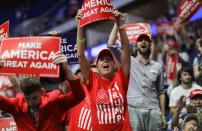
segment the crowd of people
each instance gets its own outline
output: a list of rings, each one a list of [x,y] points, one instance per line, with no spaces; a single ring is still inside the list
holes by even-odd
[[[74,74],[68,66],[66,57],[60,52],[55,54],[54,63],[60,65],[60,78],[51,78],[23,77],[19,78],[15,77],[8,77],[7,81],[10,81],[9,86],[12,86],[12,93],[7,93],[10,97],[0,95],[0,108],[4,117],[12,115],[17,125],[18,131],[61,131],[65,130],[72,131],[82,131],[86,130],[99,131],[156,131],[167,130],[198,131],[202,130],[202,37],[202,30],[200,26],[196,25],[191,25],[181,26],[179,30],[172,36],[164,36],[153,39],[146,34],[139,35],[136,42],[130,44],[126,33],[124,29],[124,21],[127,15],[115,10],[114,14],[116,19],[112,30],[109,36],[108,45],[107,49],[103,49],[98,55],[93,64],[89,63],[84,53],[86,41],[85,36],[85,27],[80,27],[79,22],[83,15],[82,11],[79,9],[76,17],[77,27],[77,52],[80,68]],[[121,48],[115,43],[119,32],[121,43]],[[194,29],[191,27],[199,27]]]

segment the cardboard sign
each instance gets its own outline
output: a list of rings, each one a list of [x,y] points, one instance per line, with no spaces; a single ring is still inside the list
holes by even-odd
[[[18,131],[16,124],[13,118],[11,117],[7,118],[1,118],[0,121],[0,131]]]
[[[4,38],[7,38],[9,35],[9,21],[7,21],[1,25],[0,26],[0,40]]]
[[[158,35],[164,35],[162,34],[170,35],[174,35],[175,31],[174,24],[175,23],[171,22],[159,23],[161,22],[157,23],[157,29]]]
[[[177,17],[176,24],[178,25],[186,21],[196,12],[199,7],[200,7],[201,3],[199,0],[182,0],[182,1],[177,11]]]
[[[61,50],[63,54],[65,54],[68,60],[68,64],[70,65],[74,64],[78,64],[79,62],[78,63],[77,48],[77,44],[75,44],[76,42],[75,40],[77,39],[74,39],[75,42],[73,43],[69,41],[65,38],[62,38],[61,46]]]
[[[174,80],[176,74],[177,66],[178,56],[176,55],[169,56],[169,54],[166,59],[166,63],[167,61],[166,66],[166,70],[167,78],[171,80]]]
[[[126,32],[130,43],[136,43],[138,37],[142,34],[147,34],[151,39],[151,29],[149,24],[145,23],[133,23],[129,24],[125,24],[124,27],[124,28]],[[120,40],[120,36],[118,32],[118,38],[117,43],[121,43]]]
[[[58,77],[59,75],[59,67],[54,64],[53,61],[55,53],[59,51],[60,49],[60,38],[58,37],[44,37],[40,36],[42,37],[20,37],[3,39],[1,44],[0,55],[3,60],[4,64],[3,68],[0,70],[0,74],[5,75],[30,76],[49,77]]]
[[[80,27],[82,27],[93,22],[104,20],[113,19],[115,19],[113,12],[114,12],[114,8],[113,8],[111,0],[84,0],[82,7],[82,11],[84,14],[83,18],[80,21]]]

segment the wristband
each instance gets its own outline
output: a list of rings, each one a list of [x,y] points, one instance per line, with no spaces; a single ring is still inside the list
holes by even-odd
[[[164,115],[162,115],[160,116],[161,120],[165,120],[166,119]]]
[[[85,38],[81,38],[83,39],[77,39],[77,44],[80,44],[85,42]]]

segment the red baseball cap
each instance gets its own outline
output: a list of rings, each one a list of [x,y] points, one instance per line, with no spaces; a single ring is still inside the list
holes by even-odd
[[[168,41],[168,45],[172,47],[178,47],[178,46],[177,42],[173,41]]]
[[[202,95],[202,89],[196,89],[192,91],[191,91],[189,96],[190,98],[190,99],[197,95]]]
[[[150,41],[151,41],[151,37],[150,39],[149,35],[145,34],[140,34],[137,39],[137,42],[142,40],[144,38]]]
[[[98,60],[103,57],[108,56],[112,57],[113,61],[115,62],[114,56],[113,56],[112,52],[108,49],[104,49],[100,51],[98,55],[96,61],[96,65],[98,61]]]

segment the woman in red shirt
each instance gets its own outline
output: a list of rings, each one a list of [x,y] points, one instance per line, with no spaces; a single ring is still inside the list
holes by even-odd
[[[77,30],[77,52],[82,73],[86,86],[88,90],[90,102],[90,112],[81,112],[82,115],[79,118],[79,124],[81,130],[87,130],[86,126],[87,127],[93,127],[89,130],[98,131],[102,130],[109,131],[129,131],[131,130],[129,121],[127,105],[126,92],[127,94],[130,66],[130,51],[128,43],[128,39],[123,25],[123,14],[117,11],[114,12],[116,19],[116,23],[118,26],[123,50],[121,60],[121,64],[117,72],[115,72],[115,60],[113,54],[107,49],[102,50],[97,57],[96,65],[99,75],[91,70],[87,60],[84,53],[85,41],[84,32],[84,28],[79,26],[79,21],[83,16],[82,10],[79,10],[76,18],[78,27]],[[85,115],[86,117],[81,117]],[[88,119],[85,118],[89,116]]]

